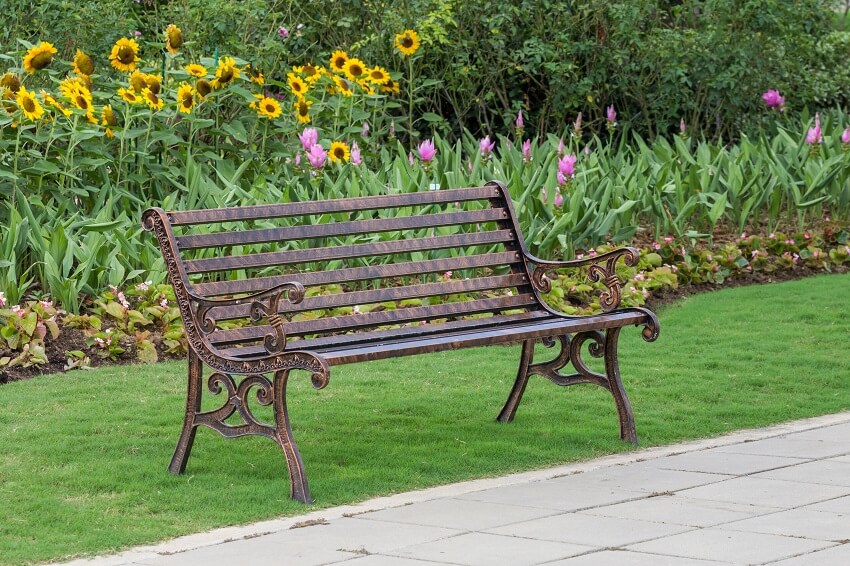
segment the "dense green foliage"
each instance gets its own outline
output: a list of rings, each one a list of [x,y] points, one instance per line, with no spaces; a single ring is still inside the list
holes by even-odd
[[[183,28],[195,57],[237,53],[269,74],[280,60],[293,64],[327,61],[332,50],[350,48],[352,53],[370,60],[389,60],[392,35],[410,27],[421,32],[425,52],[415,65],[425,87],[419,92],[418,116],[435,116],[435,122],[419,122],[418,129],[424,132],[433,124],[445,135],[467,129],[480,135],[504,130],[521,107],[527,112],[530,132],[558,131],[579,112],[598,130],[603,127],[605,107],[615,105],[621,123],[649,137],[674,131],[683,117],[691,131],[728,139],[737,137],[742,130],[752,133],[762,124],[764,112],[759,96],[769,88],[779,89],[787,97],[790,114],[805,108],[847,106],[850,98],[850,31],[832,28],[836,19],[831,0],[747,0],[704,0],[685,2],[662,0],[631,0],[627,2],[529,0],[495,3],[485,0],[396,0],[327,2],[314,0],[246,0],[242,2],[219,0],[91,0],[71,3],[59,0],[44,0],[32,6],[23,0],[9,0],[14,5],[0,16],[0,52],[17,47],[16,39],[54,41],[66,55],[83,44],[96,53],[105,53],[117,38],[138,29],[146,41],[161,41],[161,31],[172,21]],[[277,36],[279,25],[292,31],[286,42]]]

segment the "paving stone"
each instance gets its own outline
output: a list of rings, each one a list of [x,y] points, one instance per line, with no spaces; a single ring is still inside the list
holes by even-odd
[[[780,456],[809,459],[820,458],[827,458],[846,455],[850,449],[846,443],[814,439],[806,439],[796,435],[791,435],[730,445],[711,449],[711,451],[730,453]]]
[[[593,549],[585,546],[556,542],[526,539],[482,533],[469,533],[462,535],[430,543],[409,547],[392,552],[393,556],[398,556],[437,561],[444,561],[456,564],[475,566],[491,566],[498,564],[516,566],[535,565],[587,552]]]
[[[803,554],[803,555],[773,563],[769,566],[847,566],[850,562],[850,544],[843,544],[814,552]]]
[[[320,566],[337,562],[356,556],[355,554],[337,551],[324,546],[310,548],[305,545],[285,545],[270,541],[265,537],[223,543],[137,562],[137,564],[147,566],[232,566],[236,564],[249,563],[253,566],[278,566],[283,563],[305,566]]]
[[[521,484],[473,492],[459,497],[463,499],[565,511],[573,511],[595,506],[621,502],[645,497],[646,493],[601,487],[591,487],[583,486],[579,489],[569,481],[553,481],[549,481]]]
[[[420,525],[440,526],[452,529],[473,530],[481,530],[556,514],[558,511],[460,499],[451,498],[447,499],[439,499],[371,512],[358,515],[358,519],[387,521]]]
[[[725,480],[733,476],[697,472],[659,469],[644,462],[609,467],[548,480],[554,483],[562,483],[567,484],[576,489],[595,488],[643,492],[652,492],[675,491]]]
[[[850,422],[840,424],[816,428],[804,431],[788,434],[787,437],[792,439],[815,440],[823,440],[835,442],[844,442],[850,451]]]
[[[745,476],[709,485],[681,491],[679,495],[690,498],[748,504],[771,507],[792,508],[850,494],[850,488],[839,486],[834,486],[819,484],[804,484],[786,481]]]
[[[414,559],[402,558],[396,556],[376,555],[378,554],[354,558],[333,564],[342,564],[348,566],[443,566],[451,563],[443,562],[438,562]],[[283,560],[280,564],[287,564]]]
[[[786,558],[805,552],[809,552],[830,546],[834,543],[756,533],[748,533],[709,528],[688,532],[660,539],[628,546],[630,550],[699,559],[711,560],[741,564],[757,564]]]
[[[844,496],[808,505],[804,507],[806,509],[839,513],[846,513],[850,511],[850,496]]]
[[[548,563],[545,566],[677,566],[721,566],[729,563],[701,560],[695,560],[679,557],[666,556],[622,550],[606,550]]]
[[[850,462],[842,462],[834,460],[821,460],[760,473],[752,476],[758,478],[766,478],[809,483],[818,483],[831,485],[850,486]]]
[[[850,455],[844,455],[846,456],[842,456],[831,459],[831,460],[843,462],[850,463]]]
[[[707,527],[748,518],[761,514],[777,512],[775,508],[734,503],[730,502],[693,499],[676,494],[668,496],[659,496],[586,510],[584,513],[596,515],[697,527]]]
[[[653,466],[665,469],[701,472],[719,474],[744,475],[756,473],[801,463],[803,459],[776,456],[722,452],[715,450],[703,450],[647,461]]]
[[[812,510],[806,507],[751,518],[724,525],[723,529],[773,534],[838,542],[844,540],[850,540],[850,508],[843,514]]]
[[[581,512],[571,513],[509,525],[488,530],[486,532],[540,540],[561,541],[601,548],[619,546],[684,532],[690,527],[611,517],[602,517]]]

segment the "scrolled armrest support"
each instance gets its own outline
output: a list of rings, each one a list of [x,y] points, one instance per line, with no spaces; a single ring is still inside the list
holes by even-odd
[[[285,351],[286,337],[283,327],[283,321],[277,310],[281,299],[286,292],[286,299],[292,304],[298,304],[304,299],[305,290],[302,284],[296,280],[279,284],[267,290],[243,297],[231,299],[211,299],[199,296],[190,292],[189,297],[197,306],[193,313],[197,327],[206,335],[215,331],[217,324],[216,319],[209,314],[212,308],[242,305],[246,304],[250,305],[249,313],[250,319],[254,322],[258,322],[264,318],[268,319],[272,332],[265,335],[263,339],[263,344],[269,355]]]
[[[588,275],[591,282],[603,282],[607,290],[602,292],[600,296],[600,306],[604,312],[612,311],[619,306],[621,299],[621,284],[616,273],[616,263],[622,257],[626,265],[634,266],[638,263],[639,251],[634,247],[625,247],[601,254],[576,260],[560,261],[543,260],[527,253],[526,260],[535,265],[531,275],[531,283],[535,290],[542,294],[550,293],[551,289],[551,281],[547,274],[555,270],[563,268],[576,268],[589,266]]]

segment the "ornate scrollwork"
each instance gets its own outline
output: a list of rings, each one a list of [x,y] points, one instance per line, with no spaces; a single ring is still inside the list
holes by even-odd
[[[252,412],[249,403],[249,396],[252,389],[256,388],[256,398],[258,403],[263,406],[271,405],[275,397],[272,383],[263,375],[250,375],[246,377],[237,385],[231,375],[224,373],[216,372],[209,376],[207,385],[210,392],[216,396],[226,390],[227,398],[219,409],[197,414],[195,418],[196,422],[211,427],[227,437],[233,437],[251,434],[258,434],[273,438],[275,433],[275,425],[259,421]],[[243,424],[234,425],[224,422],[236,412],[243,419]]]
[[[566,386],[581,383],[593,383],[610,390],[610,386],[606,376],[589,368],[582,356],[582,347],[589,341],[588,351],[592,357],[600,358],[604,356],[606,341],[606,336],[599,330],[576,333],[574,336],[566,335],[557,336],[560,343],[560,351],[556,357],[548,361],[529,365],[527,375],[539,375],[560,386]],[[570,374],[563,374],[559,371],[571,363],[576,371]]]
[[[605,313],[617,308],[621,301],[621,284],[616,272],[616,263],[622,257],[626,265],[633,266],[637,264],[639,253],[636,248],[626,247],[592,257],[569,261],[546,261],[527,254],[527,259],[535,265],[531,275],[531,283],[533,288],[542,295],[551,291],[551,281],[547,274],[562,268],[574,268],[589,266],[588,275],[591,282],[602,282],[607,289],[600,294],[600,306]]]

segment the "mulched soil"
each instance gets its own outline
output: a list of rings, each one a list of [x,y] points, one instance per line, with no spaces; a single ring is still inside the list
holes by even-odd
[[[137,363],[134,340],[128,337],[121,345],[126,351],[115,361],[100,358],[92,353],[86,346],[84,332],[74,328],[63,328],[59,337],[55,340],[48,340],[46,344],[46,353],[50,363],[26,368],[20,367],[0,369],[0,384],[45,375],[60,373],[65,371],[66,359],[66,351],[81,350],[89,354],[91,367]],[[707,283],[684,286],[674,289],[665,289],[650,296],[646,303],[647,308],[653,309],[673,303],[691,295],[747,285],[762,284],[801,279],[806,277],[823,274],[825,272],[800,266],[793,270],[779,271],[771,274],[759,273],[743,273],[727,280],[721,285]],[[157,348],[160,360],[174,360],[185,359],[185,356],[165,353],[160,335],[152,335],[151,340]],[[840,269],[835,272],[844,273],[849,269]]]

